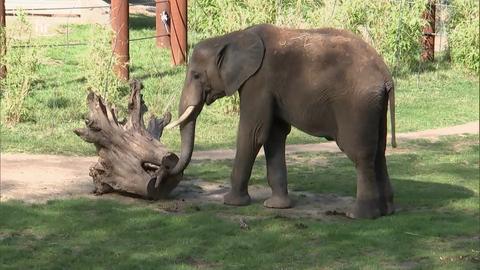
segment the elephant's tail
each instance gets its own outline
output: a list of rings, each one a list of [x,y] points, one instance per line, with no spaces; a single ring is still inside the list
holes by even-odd
[[[391,144],[393,148],[397,147],[395,131],[395,95],[394,86],[393,82],[387,82],[386,85],[386,90],[389,97],[389,104],[390,108],[389,109],[391,122],[390,120],[391,126]]]

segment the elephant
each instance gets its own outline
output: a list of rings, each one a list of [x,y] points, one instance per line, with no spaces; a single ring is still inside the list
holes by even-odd
[[[263,147],[266,161],[267,179],[273,194],[263,203],[266,208],[288,208],[293,206],[288,194],[285,149],[286,138],[293,126],[307,134],[334,140],[340,149],[355,164],[357,177],[356,201],[346,215],[351,218],[375,218],[394,213],[393,192],[388,173],[385,155],[387,128],[387,107],[390,100],[392,131],[392,143],[394,143],[394,83],[387,66],[374,48],[349,31],[331,28],[309,29],[289,29],[267,24],[262,24],[204,40],[195,45],[187,68],[185,80],[179,103],[179,118],[168,125],[168,129],[180,125],[181,149],[179,161],[168,173],[175,174],[183,171],[190,162],[194,145],[196,120],[204,105],[209,105],[219,98],[233,95],[237,90],[240,98],[236,153],[232,170],[230,191],[224,196],[224,204],[238,206],[250,204],[251,199],[248,192],[248,185],[253,165],[259,151]]]

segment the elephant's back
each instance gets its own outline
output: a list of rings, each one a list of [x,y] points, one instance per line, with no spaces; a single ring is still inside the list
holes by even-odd
[[[265,43],[266,51],[266,55],[271,55],[274,63],[270,63],[277,66],[294,65],[301,67],[310,66],[309,70],[316,72],[317,69],[329,70],[336,69],[336,73],[342,73],[343,76],[363,74],[366,82],[376,78],[383,81],[391,81],[391,76],[387,66],[381,57],[373,47],[358,36],[349,31],[340,29],[330,28],[308,29],[298,29],[282,28],[270,25],[260,25],[250,29],[259,33]],[[343,78],[349,81],[355,81],[355,77],[349,78]],[[357,82],[357,84],[362,84],[362,82]]]
[[[328,136],[335,138],[336,120],[344,116],[348,118],[353,114],[350,109],[360,106],[368,107],[372,102],[384,97],[383,92],[385,83],[391,79],[388,69],[381,58],[372,47],[361,39],[348,31],[329,28],[307,30],[283,29],[268,25],[264,25],[257,30],[262,37],[265,47],[265,54],[262,68],[257,75],[260,80],[268,82],[267,90],[273,95],[278,113],[284,120],[303,131],[314,136]]]

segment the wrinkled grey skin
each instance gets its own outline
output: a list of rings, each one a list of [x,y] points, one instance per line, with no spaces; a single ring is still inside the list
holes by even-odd
[[[237,141],[236,155],[231,176],[231,191],[223,197],[226,205],[249,205],[248,184],[253,164],[260,148],[264,147],[267,166],[267,177],[273,196],[264,202],[265,207],[280,208],[292,207],[287,190],[287,172],[285,160],[285,141],[292,125],[311,135],[335,140],[342,151],[354,162],[357,173],[357,197],[355,205],[347,215],[354,218],[373,218],[394,213],[393,192],[389,179],[385,157],[387,121],[387,106],[389,94],[393,94],[393,81],[386,65],[373,48],[350,32],[333,29],[298,30],[278,28],[270,25],[258,25],[244,30],[205,40],[195,46],[188,68],[179,106],[179,116],[190,106],[195,106],[194,112],[180,126],[182,142],[180,160],[170,173],[179,173],[189,164],[193,152],[196,120],[205,103],[209,105],[217,99],[239,91],[240,101],[240,119]]]

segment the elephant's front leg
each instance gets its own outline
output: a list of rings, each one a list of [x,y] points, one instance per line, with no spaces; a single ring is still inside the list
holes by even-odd
[[[240,120],[237,138],[237,143],[236,154],[233,169],[231,175],[231,191],[224,196],[224,203],[230,205],[246,205],[250,203],[250,197],[248,193],[248,183],[250,178],[253,165],[259,150],[266,140],[268,136],[271,124],[270,121],[270,111],[263,108],[268,108],[268,103],[268,102],[264,102],[267,106],[251,106],[255,103],[243,105],[245,106],[240,108]]]
[[[237,205],[235,206],[248,205],[250,202],[250,197],[248,193],[248,184],[255,159],[261,146],[261,143],[255,140],[254,130],[250,130],[249,128],[244,128],[241,120],[237,141],[237,149],[234,164],[231,175],[231,191],[224,196],[224,203],[230,205]]]
[[[267,176],[268,182],[272,190],[272,196],[264,202],[264,206],[272,208],[288,208],[292,206],[291,200],[288,196],[287,179],[287,171],[285,157],[285,144],[286,138],[291,129],[290,125],[280,120],[276,120],[272,125],[269,136],[264,146],[264,148],[267,166]]]

